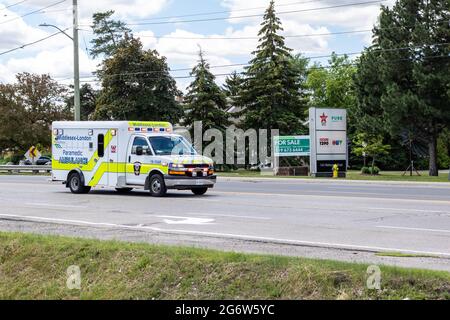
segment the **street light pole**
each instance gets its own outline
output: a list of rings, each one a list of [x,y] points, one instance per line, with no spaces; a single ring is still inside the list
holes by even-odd
[[[73,38],[64,31],[68,29],[63,30],[55,25],[44,23],[38,26],[45,27],[51,27],[55,28],[72,40],[74,45],[74,121],[81,121],[81,114],[80,91],[80,87],[79,64],[79,51],[78,28],[78,0],[73,0]]]
[[[81,121],[81,117],[80,88],[79,63],[79,51],[78,28],[78,5],[77,0],[73,0],[73,31],[74,53],[74,110],[74,117],[75,121]]]

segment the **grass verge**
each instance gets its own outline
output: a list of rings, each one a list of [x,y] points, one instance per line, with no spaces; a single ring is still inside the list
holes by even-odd
[[[375,254],[376,256],[387,257],[391,257],[410,258],[437,258],[437,257],[432,255],[418,254],[412,254],[397,252],[380,252]]]
[[[450,274],[445,272],[405,269],[381,266],[381,290],[366,289],[367,265],[298,258],[230,253],[208,250],[80,239],[52,236],[41,236],[13,233],[0,233],[0,299],[7,299],[404,299],[450,299]],[[67,267],[77,265],[81,270],[81,290],[70,290],[66,287]]]

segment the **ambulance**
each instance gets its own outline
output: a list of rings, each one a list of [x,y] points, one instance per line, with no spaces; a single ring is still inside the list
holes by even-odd
[[[190,190],[196,195],[204,195],[216,182],[216,178],[213,161],[209,158],[199,155],[188,141],[182,136],[174,133],[172,124],[165,122],[117,121],[95,121],[67,122],[61,121],[52,123],[52,181],[62,182],[73,193],[80,194],[87,193],[94,187],[109,187],[114,188],[121,193],[127,193],[135,189],[141,189],[148,190],[152,196],[160,197],[165,195],[169,189],[184,190]]]

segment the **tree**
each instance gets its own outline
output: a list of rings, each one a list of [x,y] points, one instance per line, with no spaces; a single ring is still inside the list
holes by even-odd
[[[306,81],[310,70],[309,66],[310,60],[309,58],[302,56],[304,55],[300,53],[295,55],[292,58],[292,62],[296,71],[297,76],[299,80],[300,84],[301,93],[304,94],[304,92],[307,87]]]
[[[312,107],[352,109],[356,102],[356,98],[354,92],[353,76],[356,70],[347,56],[338,57],[334,52],[329,62],[329,67],[322,67],[319,63],[310,68],[307,79],[306,84],[311,93],[309,99],[309,105]]]
[[[83,84],[80,89],[81,111],[81,120],[86,121],[92,119],[96,108],[96,101],[100,91],[94,89],[90,84]],[[65,99],[66,107],[68,111],[73,112],[74,103],[73,94],[72,94]]]
[[[242,76],[235,71],[232,74],[226,78],[224,86],[224,90],[223,90],[226,96],[230,99],[230,104],[235,105],[238,98],[240,94],[242,82],[243,82]]]
[[[437,158],[437,139],[440,134],[450,123],[450,114],[448,110],[450,74],[450,27],[448,22],[450,18],[450,8],[447,0],[398,0],[392,9],[386,7],[382,7],[378,25],[374,30],[374,41],[372,47],[367,50],[360,61],[356,78],[358,90],[358,107],[371,124],[381,122],[393,137],[404,131],[425,135],[428,142],[429,166],[429,175],[434,176],[438,175]],[[370,86],[363,74],[369,75]]]
[[[126,34],[130,34],[131,30],[127,28],[125,23],[121,21],[111,19],[111,16],[115,13],[111,9],[110,11],[94,13],[93,16],[93,21],[92,28],[95,36],[91,42],[93,46],[89,53],[95,58],[102,54],[107,57],[112,56],[123,40]]]
[[[176,99],[182,93],[177,89],[175,80],[171,77],[165,57],[161,57],[156,50],[143,50],[141,40],[126,36],[112,56],[104,60],[98,73],[103,88],[98,98],[94,118],[98,120],[154,120],[169,121],[176,124],[183,113],[182,109]]]
[[[376,157],[382,155],[387,154],[391,147],[388,145],[383,144],[383,136],[370,136],[365,133],[358,133],[355,137],[353,142],[355,146],[352,152],[358,156],[363,156],[364,159],[368,156],[372,158],[371,168],[370,172],[375,173],[375,165]],[[365,166],[365,160],[364,163]]]
[[[274,1],[271,1],[269,6],[265,13],[261,29],[259,33],[259,45],[253,55],[255,56],[250,62],[250,66],[246,67],[242,90],[238,102],[243,108],[243,127],[248,128],[280,129],[281,134],[290,134],[301,133],[304,128],[301,122],[305,119],[306,101],[300,96],[301,85],[297,70],[292,58],[291,50],[285,46],[284,38],[278,34],[282,29],[280,19],[275,15]]]
[[[194,78],[193,82],[189,85],[187,93],[184,100],[186,105],[186,112],[183,124],[192,130],[195,121],[202,121],[204,130],[206,130],[214,128],[223,131],[229,124],[227,109],[226,95],[215,82],[215,76],[210,72],[209,65],[205,60],[201,51],[200,50],[198,63],[192,70],[191,74]]]
[[[51,125],[53,121],[64,120],[71,118],[71,114],[64,109],[64,100],[67,90],[55,81],[48,75],[38,75],[26,73],[21,73],[16,76],[17,83],[11,84],[0,84],[0,124],[0,149],[10,149],[23,154],[27,149],[33,145],[39,145],[45,148],[49,148],[51,144]]]

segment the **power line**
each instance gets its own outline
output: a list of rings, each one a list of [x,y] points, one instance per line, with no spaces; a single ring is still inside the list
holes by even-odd
[[[215,21],[236,19],[256,17],[261,17],[265,14],[255,14],[253,15],[249,15],[229,17],[223,17],[203,19],[183,20],[172,21],[150,22],[143,22],[127,23],[125,24],[131,26],[136,25],[157,25],[166,24],[185,23],[202,22]],[[369,4],[380,3],[388,0],[377,0],[375,1],[370,1],[347,4],[336,5],[324,7],[296,10],[277,12],[277,15],[288,14],[292,13],[307,12],[339,8],[344,7],[357,6]],[[86,25],[80,25],[83,26],[88,26]]]
[[[38,13],[39,13],[42,11],[51,7],[53,7],[66,1],[68,0],[62,0],[55,3],[49,5],[45,7],[41,8],[37,10],[32,11],[20,16],[1,22],[0,21],[0,25],[3,24],[14,21],[18,19]]]
[[[165,36],[143,35],[139,35],[139,37],[147,38],[166,39],[189,40],[252,40],[259,39],[259,37],[201,37],[177,37]],[[285,38],[294,38],[309,37],[320,36],[341,35],[350,34],[363,33],[372,32],[372,29],[366,29],[362,30],[340,31],[339,32],[317,33],[308,34],[290,35],[281,35]]]
[[[10,5],[3,7],[5,8],[0,8],[0,11],[16,6],[25,2],[29,0],[23,0],[18,2],[17,2]]]
[[[309,71],[319,69],[327,69],[333,67],[330,65],[326,66],[313,66],[306,69],[306,71]],[[429,59],[446,58],[450,58],[450,56],[446,55],[439,55],[437,56],[426,56],[421,58],[424,59]],[[184,76],[171,76],[171,78],[176,79],[186,79],[193,78],[196,76],[194,75],[188,75]],[[234,71],[233,73],[222,73],[214,74],[212,75],[216,77],[227,76],[235,75]],[[146,77],[146,79],[151,80],[155,80],[163,78],[163,76],[167,76],[168,75],[164,74],[160,76]],[[103,81],[99,80],[83,80],[85,81],[81,81],[81,83],[100,83]],[[394,63],[402,61],[406,61],[410,59],[398,59],[396,60],[388,60],[385,62],[390,63]],[[355,66],[358,64],[354,63],[349,63],[348,66]],[[239,75],[243,75],[246,73],[244,72],[235,72]],[[59,80],[59,81],[70,80],[68,79],[61,79],[63,80]],[[338,55],[342,55],[344,54],[340,54]]]
[[[31,42],[9,50],[2,52],[0,52],[0,56],[17,50],[25,48],[25,47],[33,45],[40,42],[44,41],[57,35],[64,32],[58,31],[60,32],[52,34],[44,38]],[[68,29],[62,30],[65,32],[70,28],[66,28]]]
[[[161,74],[165,74],[169,72],[188,71],[192,71],[192,68],[180,68],[164,71],[156,70],[136,72],[124,73],[120,73],[116,74],[106,75],[106,77],[110,77],[131,76],[136,75]],[[311,60],[327,58],[334,56],[345,56],[358,55],[363,53],[361,52],[347,52],[345,53],[334,53],[325,55],[311,56],[305,56],[306,59]],[[373,51],[377,52],[394,51],[406,50],[418,48],[422,48],[424,45],[419,46],[411,47],[405,47],[382,49],[374,49]],[[238,64],[214,65],[208,67],[211,69],[219,68],[236,67],[244,67],[249,65],[249,63],[236,63]],[[450,45],[450,43],[437,43],[433,44],[426,44],[426,46],[433,46]],[[176,78],[188,78],[192,76],[181,76],[179,77],[173,77]],[[93,78],[96,76],[89,76],[87,77],[81,77],[84,79]],[[445,55],[441,57],[450,57]],[[439,57],[438,55],[433,57]],[[70,80],[68,79],[62,79],[65,80]]]
[[[190,17],[197,16],[203,16],[221,14],[239,12],[256,10],[261,9],[265,9],[268,7],[266,6],[262,6],[258,7],[247,8],[231,10],[216,11],[212,11],[200,13],[187,14],[183,15],[167,16],[157,17],[149,19],[141,19],[135,21],[150,21],[166,19],[170,19]],[[275,4],[275,7],[291,6],[295,5],[313,3],[325,1],[327,0],[311,0],[309,1],[302,1],[289,3]]]

